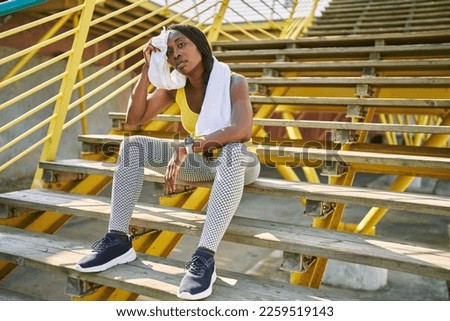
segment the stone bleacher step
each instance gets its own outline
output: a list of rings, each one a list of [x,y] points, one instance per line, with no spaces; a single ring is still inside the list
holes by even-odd
[[[404,25],[406,21],[411,18],[411,12],[408,10],[400,10],[385,12],[381,15],[375,13],[362,16],[360,12],[356,12],[336,15],[328,14],[325,11],[322,16],[317,18],[314,22],[314,28],[321,26],[327,25],[331,26],[335,25],[348,24],[352,23],[354,28],[357,24],[367,26],[373,26],[374,24],[378,25],[387,22],[387,23],[391,22],[392,23],[396,22]],[[422,11],[416,11],[414,14],[415,21],[419,20],[427,23],[431,23],[430,19],[436,18],[437,19],[445,19],[442,15],[441,8],[433,10],[429,8]]]
[[[446,76],[441,77],[249,77],[247,81],[249,85],[262,85],[275,87],[278,86],[333,86],[352,87],[358,85],[370,85],[374,87],[431,87],[435,88],[442,87],[446,87],[450,86],[450,77]]]
[[[42,301],[43,299],[24,293],[23,293],[9,289],[2,287],[0,287],[0,301]]]
[[[269,49],[251,50],[239,49],[227,51],[221,51],[214,54],[219,60],[228,62],[231,59],[235,61],[239,60],[244,61],[250,60],[255,61],[259,59],[277,59],[280,55],[294,59],[309,58],[333,58],[333,59],[346,57],[351,58],[362,58],[367,59],[370,53],[375,53],[380,54],[381,58],[398,57],[404,55],[411,57],[418,57],[425,56],[430,59],[433,54],[440,57],[448,57],[450,46],[450,38],[447,43],[431,44],[390,45],[376,46],[344,47],[295,48],[281,49]]]
[[[421,31],[430,30],[424,27],[436,25],[449,25],[449,19],[442,13],[450,9],[448,2],[445,6],[431,8],[430,4],[424,8],[401,8],[389,9],[380,8],[377,10],[372,7],[365,12],[361,12],[357,9],[352,11],[344,10],[340,12],[332,10],[326,10],[323,16],[318,18],[311,27],[311,30],[316,30],[325,27],[329,27],[330,31],[334,25],[337,29],[342,29],[346,28],[351,29],[372,29],[379,32],[385,29],[393,30],[391,32],[412,31]]]
[[[393,3],[392,0],[350,0],[352,1],[344,0],[334,0],[332,5],[327,8],[326,12],[332,11],[338,11],[339,13],[343,13],[346,11],[354,11],[359,12],[362,10],[366,12],[371,12],[371,10],[367,10],[367,8],[374,10],[381,10],[382,13],[386,12],[391,12],[391,10],[397,9],[401,10],[403,9],[418,8],[422,8],[426,9],[432,7],[429,1],[425,0],[397,0]],[[437,4],[441,3],[446,4],[445,0],[437,0],[432,2]]]
[[[448,177],[447,170],[450,170],[450,159],[448,153],[444,150],[436,148],[435,151],[444,152],[433,156],[413,155],[394,153],[368,152],[352,150],[338,150],[322,148],[314,148],[281,146],[263,145],[255,144],[257,153],[260,157],[264,157],[263,161],[282,161],[289,165],[299,166],[324,167],[326,161],[350,164],[356,167],[358,164],[371,165],[387,165],[396,166],[397,170],[394,174],[398,174],[401,168],[405,167],[414,168],[417,173],[424,176],[441,177]],[[81,135],[77,138],[84,144],[82,149],[88,152],[92,146],[94,151],[106,146],[117,145],[121,143],[124,137],[120,135],[112,135],[92,134],[90,135]],[[434,172],[430,172],[430,168],[437,170]]]
[[[379,71],[396,70],[404,70],[409,72],[413,70],[428,70],[433,72],[437,69],[444,69],[450,67],[450,59],[415,59],[393,60],[374,60],[334,61],[306,62],[258,62],[228,63],[231,70],[238,72],[244,72],[257,71],[262,72],[266,69],[272,69],[281,72],[314,71],[318,71],[343,70],[347,71],[352,70],[360,71],[365,67],[369,68],[370,67],[375,68]]]
[[[5,226],[0,226],[0,260],[31,267],[52,273],[65,275],[72,280],[78,280],[125,290],[155,299],[162,300],[177,300],[176,294],[179,284],[184,273],[184,263],[171,259],[152,256],[138,253],[138,259],[130,263],[114,267],[106,271],[98,273],[81,273],[75,270],[75,264],[83,257],[90,252],[90,244],[86,244],[79,241],[66,239],[60,236],[33,232],[17,228]],[[338,296],[333,298],[321,291],[280,282],[222,270],[218,270],[218,279],[215,284],[213,294],[207,299],[212,301],[237,300],[250,300],[259,301],[294,300],[310,301],[317,300],[346,300]],[[82,296],[83,293],[73,293],[67,293],[74,296]]]
[[[289,223],[285,223],[235,216],[232,220],[223,240],[311,256],[315,256],[412,273],[450,280],[450,251],[445,249],[430,248],[424,245],[401,242],[389,239],[365,235],[299,226]],[[71,215],[105,220],[109,220],[110,208],[110,199],[105,197],[74,194],[49,190],[32,189],[7,193],[0,195],[0,201],[3,205],[4,212],[16,208],[26,208],[41,211],[53,211]],[[136,207],[131,221],[131,225],[149,229],[166,230],[196,236],[200,236],[204,220],[204,214],[200,212],[162,206],[139,203]]]
[[[253,126],[295,127],[302,128],[323,129],[372,131],[393,132],[424,133],[435,134],[450,134],[450,126],[438,125],[425,125],[403,124],[370,123],[358,122],[332,121],[304,120],[274,119],[260,118],[253,118]],[[301,103],[293,97],[267,97],[267,99],[261,99],[262,97],[254,97],[253,102],[257,102],[287,104]],[[116,130],[123,130],[123,123],[126,118],[126,113],[120,112],[110,112],[109,117],[112,121],[112,128]],[[151,119],[154,121],[181,122],[181,115],[172,115],[160,114]],[[433,103],[429,102],[429,106]],[[450,104],[450,99],[447,103]]]
[[[302,182],[287,181],[283,179],[265,178],[260,177],[252,184],[245,186],[244,191],[248,193],[269,195],[282,197],[297,198],[305,198],[309,200],[352,204],[370,207],[376,206],[431,215],[437,215],[450,216],[450,197],[415,193],[385,191],[376,189],[350,186],[343,186]],[[73,159],[75,160],[65,160],[50,162],[41,162],[40,166],[49,171],[79,173],[113,176],[115,164],[86,160]],[[145,170],[144,180],[159,183],[164,183],[164,176],[147,169]],[[197,187],[210,187],[212,183],[206,182],[188,182],[178,181],[178,185],[185,185]]]
[[[245,186],[244,191],[250,193],[292,198],[304,198],[308,200],[353,204],[370,207],[375,206],[432,215],[437,215],[450,216],[450,197],[415,193],[387,191],[369,188],[300,182],[289,181],[282,179],[264,178],[260,177],[252,184]],[[88,160],[73,159],[75,160],[63,160],[50,162],[41,162],[40,167],[48,171],[65,172],[113,176],[115,164]],[[146,169],[144,173],[144,180],[159,183],[165,182],[163,176],[150,170]],[[189,182],[177,181],[179,185],[210,187],[211,182]],[[49,179],[54,175],[49,173]]]
[[[370,107],[399,108],[413,108],[417,107],[422,109],[424,108],[428,109],[447,108],[450,104],[450,99],[414,98],[368,98],[334,97],[311,97],[289,96],[260,96],[254,95],[249,97],[252,103],[265,104],[311,105],[329,105],[340,106],[357,105]]]
[[[402,32],[410,32],[433,31],[448,30],[450,24],[446,18],[445,20],[446,24],[438,24],[430,26],[429,25],[421,26],[423,25],[404,27],[397,27],[375,28],[359,28],[356,33],[354,29],[342,29],[344,30],[334,29],[317,31],[312,29],[307,32],[305,36],[316,36],[339,35],[345,35],[359,33],[359,34],[370,33],[375,33],[379,34],[388,33],[395,32],[393,33]]]
[[[443,16],[442,13],[433,12],[428,14],[415,15],[413,19],[406,13],[399,15],[387,15],[383,16],[383,19],[375,20],[376,17],[372,16],[370,20],[365,17],[360,17],[360,19],[354,17],[353,19],[343,16],[342,19],[328,17],[331,19],[321,19],[319,23],[315,23],[308,31],[311,30],[318,31],[333,30],[333,28],[342,30],[349,29],[355,29],[355,24],[357,29],[373,29],[377,28],[382,29],[399,28],[399,31],[405,28],[406,23],[410,23],[410,27],[415,27],[420,30],[426,30],[426,27],[448,25],[450,21],[448,17]],[[409,31],[415,30],[412,28]],[[449,5],[447,9],[450,9]]]
[[[402,16],[385,16],[384,19],[368,21],[369,20],[365,20],[364,23],[359,23],[358,28],[364,29],[381,28],[383,29],[400,27],[398,28],[404,28],[407,20],[408,20],[408,15],[406,14]],[[331,21],[326,21],[322,23],[316,23],[308,30],[320,31],[339,29],[343,30],[348,29],[355,29],[355,19],[347,19],[343,17],[342,21],[338,19],[334,19]],[[424,15],[420,18],[416,16],[417,19],[409,19],[409,22],[411,26],[423,27],[431,25],[450,24],[450,19],[442,17],[442,14],[434,18],[432,14],[430,15]]]
[[[363,3],[356,2],[349,4],[337,2],[333,2],[313,24],[307,31],[307,36],[315,36],[326,35],[374,33],[380,34],[384,33],[388,34],[394,32],[405,32],[432,30],[447,30],[450,25],[450,18],[445,14],[450,8],[450,4],[445,1],[409,1],[405,2],[399,1],[366,1]]]
[[[304,48],[311,47],[307,50],[314,48],[320,49],[321,47],[330,50],[327,46],[332,48],[336,54],[341,50],[345,50],[345,47],[372,46],[372,50],[376,41],[383,40],[385,45],[426,44],[432,44],[450,42],[450,30],[441,30],[439,31],[429,31],[404,33],[404,32],[384,34],[381,35],[376,33],[361,35],[350,35],[340,36],[332,35],[317,37],[309,36],[296,39],[260,40],[246,40],[234,41],[224,40],[213,42],[212,45],[215,55],[221,54],[222,52],[240,50],[251,50],[254,52],[264,49],[281,49]],[[388,48],[395,49],[396,45]],[[424,48],[427,46],[419,46],[418,48]]]

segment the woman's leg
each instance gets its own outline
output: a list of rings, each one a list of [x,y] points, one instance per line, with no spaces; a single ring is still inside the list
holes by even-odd
[[[208,204],[206,218],[199,244],[199,247],[205,248],[215,253],[218,246],[226,230],[240,203],[242,197],[244,185],[254,182],[259,175],[260,165],[256,155],[250,153],[244,145],[240,143],[230,143],[223,148],[216,162],[216,174],[212,188]]]
[[[221,240],[230,222],[236,211],[241,200],[244,185],[254,182],[259,175],[260,167],[257,156],[249,152],[243,144],[237,143],[230,143],[223,148],[216,162],[216,175],[213,184],[209,200],[205,222],[198,247],[186,265],[187,271],[180,284],[178,294],[179,298],[190,300],[197,300],[205,298],[212,293],[212,286],[216,279],[214,255]]]
[[[161,167],[165,168],[170,158],[169,152],[170,146],[169,142],[144,136],[131,136],[124,139],[121,145],[118,160],[113,179],[111,199],[111,212],[109,224],[109,231],[117,231],[127,233],[130,220],[136,203],[141,193],[144,175],[144,166]]]
[[[82,272],[98,272],[108,269],[113,266],[130,262],[136,259],[136,254],[132,246],[131,238],[128,234],[129,223],[136,203],[141,192],[144,175],[144,168],[148,167],[159,173],[164,174],[168,163],[173,153],[171,141],[164,140],[141,136],[132,136],[124,140],[121,146],[117,167],[114,175],[111,202],[111,213],[108,231],[103,238],[93,245],[93,251],[78,262],[76,269]],[[207,166],[202,157],[196,154],[190,156],[183,165],[180,171],[180,179],[187,180],[193,179],[204,180],[213,180],[215,169]]]
[[[111,199],[111,214],[109,224],[109,231],[116,231],[127,233],[130,220],[136,203],[141,193],[144,176],[144,167],[148,168],[163,175],[165,174],[166,167],[173,154],[173,141],[137,135],[126,138],[121,145],[118,163],[114,175]],[[214,179],[215,172],[215,168],[208,163],[204,158],[197,154],[190,154],[182,166],[179,175],[179,180],[190,181],[209,181]]]

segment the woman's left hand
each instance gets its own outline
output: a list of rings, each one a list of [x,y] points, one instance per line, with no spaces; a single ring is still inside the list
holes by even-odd
[[[187,155],[186,150],[183,144],[182,144],[174,148],[174,152],[172,157],[167,166],[165,177],[165,187],[168,193],[173,193],[176,189],[176,182],[178,178],[181,166],[185,160]]]

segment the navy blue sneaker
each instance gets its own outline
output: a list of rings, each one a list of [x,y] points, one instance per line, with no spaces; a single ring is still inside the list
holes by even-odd
[[[84,272],[98,272],[106,270],[116,265],[130,262],[136,259],[136,253],[133,248],[131,238],[129,235],[119,232],[107,232],[103,238],[95,242],[92,246],[92,253],[81,259],[75,267],[77,271]]]
[[[217,278],[216,273],[213,253],[201,249],[197,249],[190,260],[186,264],[186,269],[187,271],[180,284],[177,296],[182,299],[191,300],[199,300],[208,297],[212,292],[212,287]]]

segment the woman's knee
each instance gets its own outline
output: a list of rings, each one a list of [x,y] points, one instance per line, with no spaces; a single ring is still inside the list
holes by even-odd
[[[131,136],[129,137],[125,137],[121,144],[120,149],[120,158],[121,162],[125,164],[129,164],[133,161],[139,160],[143,167],[143,162],[145,151],[144,141],[141,136]]]
[[[258,156],[248,150],[247,146],[241,143],[229,143],[223,147],[221,158],[221,163],[231,166],[239,166],[245,168],[259,167],[259,161]]]
[[[227,158],[229,158],[233,160],[241,158],[244,154],[247,148],[244,144],[237,142],[231,142],[233,143],[229,143],[222,147],[222,152],[221,150],[222,157]]]
[[[252,183],[256,181],[259,176],[261,168],[260,163],[260,162],[256,160],[250,165],[252,166],[248,165],[247,166],[245,170],[244,181],[244,185],[247,185]]]

